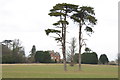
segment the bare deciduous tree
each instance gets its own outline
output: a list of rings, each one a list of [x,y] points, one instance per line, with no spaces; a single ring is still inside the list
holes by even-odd
[[[71,40],[68,52],[68,58],[70,62],[70,65],[73,66],[74,66],[74,56],[76,51],[77,51],[76,47],[77,49],[77,44],[76,43],[77,41],[75,37],[74,36]]]

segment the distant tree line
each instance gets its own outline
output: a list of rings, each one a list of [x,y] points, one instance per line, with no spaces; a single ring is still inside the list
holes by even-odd
[[[2,63],[56,63],[56,62],[52,60],[50,55],[49,51],[36,51],[36,49],[35,45],[33,45],[29,55],[27,58],[25,55],[25,51],[23,46],[22,45],[21,41],[18,39],[14,39],[16,40],[6,40],[2,41]],[[98,60],[98,56],[96,52],[94,52],[90,49],[86,47],[85,50],[85,51],[81,56],[81,63],[84,64],[108,64],[109,61],[106,54],[101,54],[100,58]],[[76,53],[75,55],[76,48],[75,50],[76,45],[75,47],[76,43],[75,44],[76,40],[75,38],[72,38],[71,45],[69,48],[70,48],[70,51],[68,52],[72,53],[68,55],[68,62],[71,62],[72,67],[75,64],[73,63],[78,63],[79,61],[79,54]]]
[[[0,44],[2,47],[2,62],[3,64],[7,63],[11,64],[16,63],[56,63],[56,62],[52,60],[50,55],[49,51],[36,51],[36,49],[35,45],[33,45],[31,51],[30,50],[30,54],[27,58],[25,55],[25,51],[23,46],[22,45],[21,41],[18,39],[14,39],[16,40],[5,40],[1,42],[3,44]]]
[[[53,62],[50,55],[49,51],[41,51],[43,50],[39,51],[36,51],[36,49],[35,45],[33,45],[31,50],[30,53],[31,53],[28,57],[27,62],[30,63],[52,63]]]
[[[1,42],[2,44],[1,43],[2,47],[2,63],[22,63],[26,61],[24,48],[21,44],[21,41],[18,39],[14,39],[16,40],[5,40]]]
[[[109,62],[108,58],[106,54],[101,54],[99,59],[98,60],[98,56],[96,52],[94,52],[90,49],[86,47],[85,50],[86,51],[82,54],[81,55],[81,63],[84,64],[108,64]],[[78,63],[79,61],[79,54],[78,53],[74,54],[73,60],[74,58],[74,63]],[[69,61],[67,62],[71,62],[70,61],[68,58]]]

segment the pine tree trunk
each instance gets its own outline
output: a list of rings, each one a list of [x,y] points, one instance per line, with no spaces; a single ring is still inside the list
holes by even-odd
[[[65,26],[62,22],[62,42],[61,40],[62,48],[63,59],[64,67],[64,71],[67,71],[66,60],[65,47],[65,39],[66,35],[65,32],[66,34],[65,30],[66,32]],[[60,16],[60,20],[62,20],[62,16]]]
[[[65,42],[65,28],[63,31],[63,40],[62,47],[63,59],[64,67],[64,71],[67,71],[66,58],[66,50],[65,52],[66,48],[65,45],[66,47]]]
[[[65,54],[63,54],[63,59],[64,63],[63,61],[64,65],[64,71],[67,71],[66,59]],[[65,50],[63,48],[63,53],[65,53]]]
[[[62,23],[62,43],[61,41],[62,45],[62,49],[63,59],[64,67],[64,71],[68,71],[67,70],[66,57],[66,24]],[[66,21],[66,16],[64,16],[64,21]],[[60,16],[60,20],[62,20],[62,16]],[[67,15],[67,12],[66,13]]]
[[[67,70],[66,57],[66,24],[62,24],[64,25],[63,28],[63,50],[64,62],[64,71],[68,71]],[[65,15],[64,21],[66,21],[66,17]],[[66,13],[67,15],[67,10]]]
[[[82,27],[80,22],[79,29],[79,72],[81,69],[81,47],[82,49],[81,40],[81,31]]]
[[[66,38],[66,28],[64,24],[62,24],[62,40],[61,45],[62,43],[62,49],[63,59],[64,67],[64,71],[67,71],[66,58],[66,44],[65,46]]]
[[[64,63],[64,71],[67,71],[66,58],[66,43],[65,45],[66,41],[66,26],[65,24],[63,31],[64,32],[63,37],[63,51]]]

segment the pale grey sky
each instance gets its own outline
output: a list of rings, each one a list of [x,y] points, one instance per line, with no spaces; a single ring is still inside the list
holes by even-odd
[[[26,55],[28,55],[32,47],[32,45],[36,45],[37,50],[53,50],[57,51],[61,53],[61,51],[60,46],[56,46],[58,45],[54,39],[49,36],[46,36],[44,30],[51,27],[52,28],[54,28],[54,26],[52,26],[53,23],[57,21],[58,20],[54,17],[50,17],[48,14],[50,9],[52,9],[53,6],[58,3],[69,3],[78,5],[83,6],[89,6],[94,7],[96,15],[96,17],[98,20],[97,26],[96,24],[93,29],[94,29],[95,33],[92,34],[91,37],[87,36],[84,37],[88,39],[86,42],[88,47],[92,49],[94,51],[100,56],[102,54],[106,54],[110,60],[114,60],[117,58],[118,48],[118,0],[41,0],[0,0],[0,41],[2,41],[6,39],[19,39],[22,41],[22,45],[25,47]],[[66,29],[70,32],[68,34],[67,32],[67,37],[68,43],[73,36],[74,37],[78,38],[78,28],[76,24],[72,23],[70,23],[69,27]],[[67,45],[68,46],[70,44],[67,44]]]

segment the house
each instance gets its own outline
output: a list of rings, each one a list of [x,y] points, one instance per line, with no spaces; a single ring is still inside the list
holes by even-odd
[[[61,57],[59,53],[58,52],[54,52],[53,50],[48,52],[50,52],[51,59],[56,62],[59,63],[61,59],[59,58]]]

